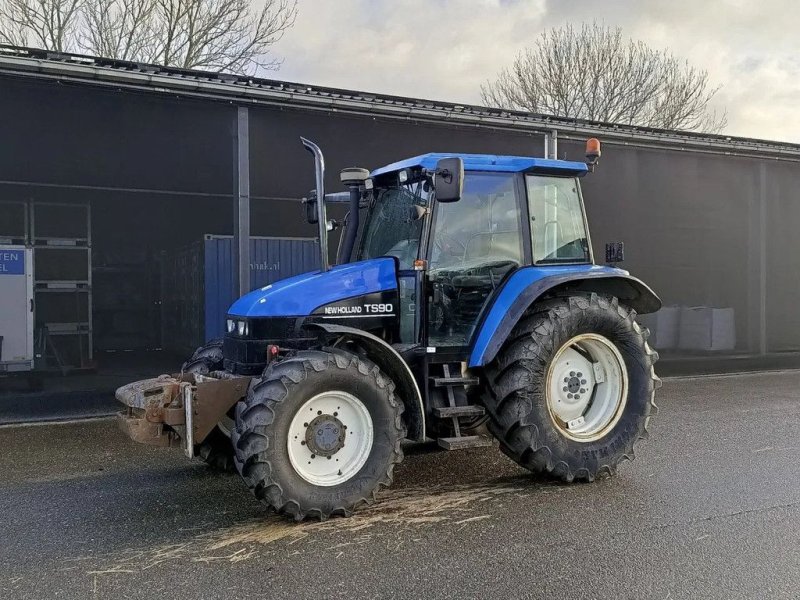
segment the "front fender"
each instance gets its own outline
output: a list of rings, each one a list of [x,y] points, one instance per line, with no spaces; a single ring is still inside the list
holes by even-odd
[[[368,351],[368,357],[395,383],[398,394],[405,406],[403,418],[407,428],[407,438],[416,441],[425,441],[425,414],[422,397],[416,381],[408,365],[392,346],[377,336],[362,330],[341,325],[322,323],[312,323],[308,327],[317,327],[329,333],[340,335],[357,339]]]
[[[518,270],[509,278],[497,294],[481,322],[475,337],[469,360],[469,367],[479,367],[491,362],[525,311],[546,293],[555,291],[592,292],[612,295],[641,314],[656,312],[661,306],[661,300],[647,285],[624,270],[602,266],[575,265],[562,267],[529,267]]]

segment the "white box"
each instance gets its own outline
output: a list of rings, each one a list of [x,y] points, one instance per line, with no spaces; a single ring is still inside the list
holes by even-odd
[[[20,246],[0,246],[0,335],[3,339],[0,348],[0,372],[32,370],[33,366],[33,299],[32,254],[31,249]]]
[[[649,342],[652,347],[658,350],[668,350],[675,349],[678,344],[680,316],[682,308],[676,305],[664,306],[658,311],[654,313],[637,316],[637,321],[648,328],[650,332]]]
[[[714,308],[702,306],[698,307],[681,307],[678,348],[684,350],[717,351],[729,351],[734,350],[736,345],[735,332],[735,316],[733,308]]]

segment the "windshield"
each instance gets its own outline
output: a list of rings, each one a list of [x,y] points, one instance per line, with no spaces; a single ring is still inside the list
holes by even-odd
[[[404,186],[376,189],[368,220],[363,230],[360,256],[361,260],[387,256],[393,256],[398,258],[401,270],[412,269],[414,261],[418,256],[422,226],[428,200],[428,193],[424,191],[421,182]]]
[[[574,178],[528,175],[526,181],[531,222],[533,258],[535,264],[567,262],[590,262],[589,246],[578,181]]]

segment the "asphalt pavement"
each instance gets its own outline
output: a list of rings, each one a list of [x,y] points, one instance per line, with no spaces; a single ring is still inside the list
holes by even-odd
[[[126,439],[111,420],[0,428],[0,598],[565,598],[574,599],[617,598],[799,598],[800,586],[800,370],[758,374],[667,380],[657,399],[661,410],[652,423],[652,437],[637,446],[636,460],[623,466],[618,476],[591,484],[565,485],[529,475],[494,448],[445,453],[426,445],[409,446],[392,488],[381,493],[380,502],[352,518],[296,524],[269,513],[252,498],[236,474],[216,474],[200,463],[187,460],[179,450],[141,447]]]

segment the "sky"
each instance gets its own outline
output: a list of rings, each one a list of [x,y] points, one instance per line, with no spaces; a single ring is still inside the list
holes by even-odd
[[[795,1],[782,0],[299,0],[299,12],[295,26],[272,49],[284,62],[278,73],[266,73],[268,77],[312,84],[480,105],[480,85],[511,63],[519,51],[533,45],[539,34],[550,27],[595,21],[623,29],[623,34],[660,49],[664,48],[708,72],[712,83],[721,86],[712,106],[727,111],[728,123],[723,134],[800,143],[800,11]]]

